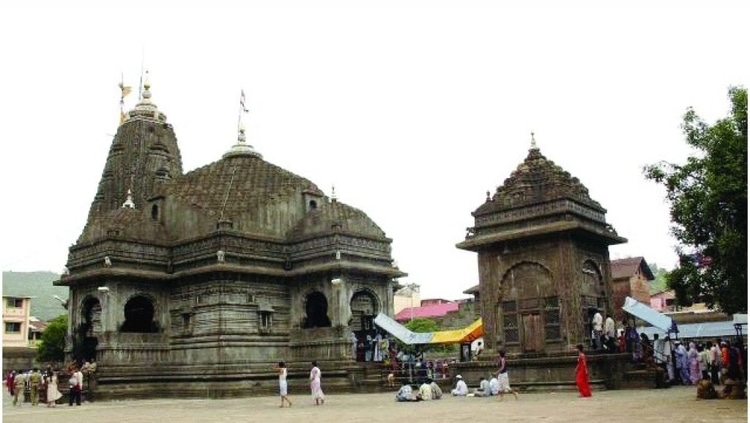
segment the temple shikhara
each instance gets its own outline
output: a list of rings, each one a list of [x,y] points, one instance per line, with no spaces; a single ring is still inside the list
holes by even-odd
[[[336,362],[339,369],[352,360],[351,333],[362,334],[372,329],[372,319],[380,312],[393,315],[393,292],[398,278],[407,275],[396,267],[387,234],[362,211],[326,195],[315,183],[269,162],[247,141],[240,124],[236,143],[228,142],[226,154],[195,170],[184,172],[175,129],[151,99],[151,86],[146,82],[139,104],[125,114],[112,142],[84,230],[69,251],[66,272],[56,284],[69,287],[69,332],[66,348],[70,358],[97,360],[97,393],[102,397],[128,391],[130,395],[166,390],[163,384],[171,384],[174,394],[247,395],[248,391],[271,392],[277,387],[277,377],[269,365],[281,359],[291,363],[291,369],[308,365],[310,360]],[[346,372],[328,375],[329,379],[349,377]]]

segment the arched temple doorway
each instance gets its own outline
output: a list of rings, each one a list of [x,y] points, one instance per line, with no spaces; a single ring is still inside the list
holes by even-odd
[[[88,360],[96,360],[96,348],[98,344],[98,334],[102,332],[102,307],[99,299],[92,297],[87,297],[83,302],[81,323],[79,329],[79,336],[80,342],[74,352],[75,359],[79,361]]]
[[[374,330],[373,321],[379,310],[377,299],[374,294],[366,290],[360,290],[353,295],[350,302],[351,318],[349,325],[352,331],[359,337],[364,337],[368,333]]]
[[[560,310],[559,299],[553,285],[553,280],[550,271],[539,263],[526,261],[517,264],[510,268],[504,275],[500,285],[500,292],[497,310],[498,316],[499,337],[507,346],[519,346],[522,352],[543,352],[547,342],[559,342],[562,336],[560,328]]]

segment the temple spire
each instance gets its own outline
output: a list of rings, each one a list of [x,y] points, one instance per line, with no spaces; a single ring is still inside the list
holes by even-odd
[[[148,75],[148,71],[146,71],[145,76],[142,80],[142,91],[140,94],[140,99],[135,108],[127,113],[125,117],[125,122],[126,122],[136,119],[141,119],[160,122],[166,122],[166,117],[164,113],[160,112],[155,104],[151,100],[152,95],[150,91],[151,86]]]
[[[534,135],[535,135],[533,131],[531,133],[531,145],[530,149],[533,150],[538,150],[538,148]]]

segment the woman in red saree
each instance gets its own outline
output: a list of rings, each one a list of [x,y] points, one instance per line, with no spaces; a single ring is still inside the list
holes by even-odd
[[[578,360],[575,372],[575,377],[577,386],[581,397],[591,397],[592,395],[589,383],[588,371],[587,368],[586,357],[583,351],[584,349],[583,344],[578,344],[576,347],[578,351]]]

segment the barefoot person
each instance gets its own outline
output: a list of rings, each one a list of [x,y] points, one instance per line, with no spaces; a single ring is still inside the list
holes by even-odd
[[[583,352],[584,348],[582,344],[578,344],[576,347],[578,351],[578,362],[575,371],[575,376],[576,384],[580,393],[580,397],[591,397],[592,395],[589,383],[588,371],[587,370],[586,356]]]
[[[275,368],[277,371],[279,376],[279,380],[280,404],[279,409],[284,407],[285,400],[291,408],[292,402],[289,400],[287,390],[288,390],[287,379],[287,370],[286,365],[284,361],[279,361]]]
[[[500,350],[498,360],[498,370],[496,374],[499,384],[499,388],[498,392],[500,401],[504,399],[504,393],[512,393],[517,400],[518,398],[518,393],[510,387],[507,369],[507,364],[504,350]]]
[[[311,393],[316,405],[320,405],[324,404],[325,397],[321,387],[321,372],[317,365],[317,361],[312,361],[312,368],[310,372],[310,379]]]

